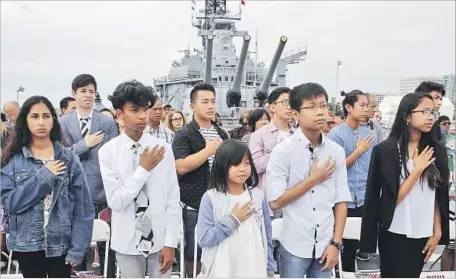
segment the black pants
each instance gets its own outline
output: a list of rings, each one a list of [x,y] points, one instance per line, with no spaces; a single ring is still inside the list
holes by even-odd
[[[342,270],[348,272],[355,272],[355,267],[356,255],[358,248],[359,241],[355,240],[351,240],[343,239],[343,243],[344,247],[342,254]],[[348,208],[347,217],[362,217],[362,214],[363,206],[353,209]]]
[[[107,273],[107,278],[115,278],[116,276],[115,259],[115,253],[113,250],[109,249],[109,253]],[[106,246],[106,242],[99,242],[97,243],[98,249],[98,251],[100,259],[100,270],[102,274],[104,270],[105,250]],[[95,218],[97,219],[100,212],[106,208],[107,208],[107,204],[104,204],[94,203],[95,213],[96,214]],[[83,260],[80,265],[78,265],[75,269],[75,270],[80,271],[86,271],[87,269],[87,254],[86,254],[83,259]],[[90,248],[88,253],[92,253],[91,252]]]
[[[422,252],[427,242],[428,238],[414,239],[408,238],[404,235],[392,233],[381,227],[380,226],[379,231],[378,245],[380,257],[380,269],[382,278],[419,278],[423,268],[425,256]]]
[[[71,278],[71,266],[65,263],[65,254],[59,257],[55,257],[47,258],[44,251],[38,251],[34,252],[14,252],[18,261],[22,274],[24,278]]]

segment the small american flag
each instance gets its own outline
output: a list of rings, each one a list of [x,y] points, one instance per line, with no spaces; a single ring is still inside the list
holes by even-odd
[[[25,88],[21,87],[19,87],[17,91],[18,92],[24,92]]]

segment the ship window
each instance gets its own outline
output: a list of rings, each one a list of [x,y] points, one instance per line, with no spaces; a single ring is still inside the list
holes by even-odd
[[[227,60],[224,62],[227,64],[230,62]]]
[[[222,81],[222,77],[219,76],[219,81]]]
[[[225,81],[228,81],[228,77],[226,75],[225,77]]]
[[[234,81],[234,77],[231,77],[231,81]]]

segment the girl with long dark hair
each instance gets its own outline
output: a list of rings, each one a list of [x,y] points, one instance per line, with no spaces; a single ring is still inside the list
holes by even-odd
[[[438,126],[433,126],[436,119],[436,112],[433,100],[429,95],[420,93],[412,93],[404,96],[399,105],[396,117],[389,138],[375,147],[373,153],[369,170],[366,197],[363,214],[360,249],[365,252],[375,252],[378,240],[381,276],[389,278],[396,277],[420,277],[424,263],[428,260],[438,245],[448,244],[449,232],[449,202],[447,185],[449,178],[449,173],[445,149],[438,139]]]
[[[91,242],[94,213],[93,205],[83,169],[77,156],[69,150],[63,147],[60,127],[55,110],[49,100],[42,96],[33,96],[25,101],[17,118],[12,139],[5,151],[2,158],[1,181],[1,202],[10,215],[9,237],[7,243],[8,249],[13,251],[19,263],[24,278],[41,278],[52,277],[69,278],[71,274],[71,267],[80,263]]]
[[[247,146],[239,141],[231,139],[224,142],[218,149],[212,166],[209,190],[203,195],[200,206],[197,227],[197,236],[199,244],[202,249],[202,261],[201,275],[205,277],[264,277],[275,273],[276,264],[272,256],[272,235],[271,222],[265,197],[262,190],[256,188],[258,181],[258,176],[254,166],[251,154]]]

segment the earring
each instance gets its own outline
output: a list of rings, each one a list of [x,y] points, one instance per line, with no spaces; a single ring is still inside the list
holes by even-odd
[[[406,122],[407,127],[409,124],[409,122]]]

